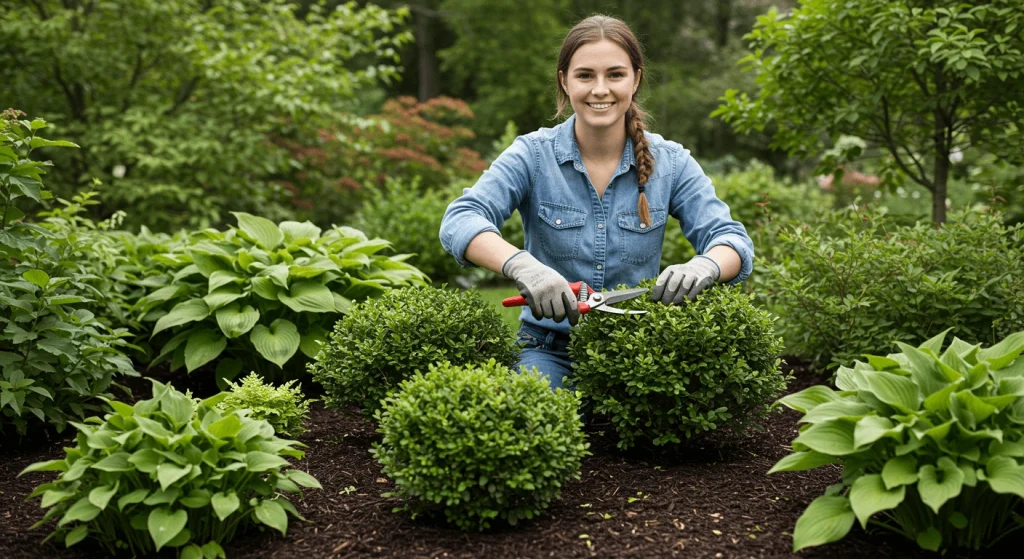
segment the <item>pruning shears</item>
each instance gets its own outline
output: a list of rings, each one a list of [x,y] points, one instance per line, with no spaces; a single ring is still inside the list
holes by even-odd
[[[580,315],[585,314],[592,310],[598,310],[618,314],[646,314],[648,311],[638,310],[625,310],[610,306],[615,303],[635,298],[648,291],[648,288],[638,288],[601,292],[596,292],[586,283],[580,281],[569,283],[570,288],[576,297]],[[523,295],[503,299],[502,304],[505,307],[523,306],[528,303]]]

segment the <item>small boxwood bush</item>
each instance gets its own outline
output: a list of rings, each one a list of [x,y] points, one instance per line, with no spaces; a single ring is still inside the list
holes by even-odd
[[[325,388],[324,402],[327,407],[340,407],[350,404],[360,405],[366,417],[372,417],[387,393],[416,372],[426,372],[430,365],[446,361],[456,365],[479,363],[492,359],[510,368],[518,359],[515,334],[493,307],[482,300],[478,292],[424,287],[416,287],[392,291],[354,307],[343,319],[337,322],[329,341],[310,366],[313,378]]]
[[[916,541],[924,549],[936,551],[960,546],[977,550],[991,545],[1007,534],[1020,529],[1018,511],[1024,496],[1024,356],[1024,332],[1018,332],[987,348],[955,338],[943,352],[942,346],[948,330],[917,346],[899,343],[900,352],[883,357],[870,355],[850,368],[840,366],[836,379],[837,392],[820,384],[781,399],[780,403],[802,413],[800,435],[792,442],[793,453],[779,461],[770,472],[807,470],[832,463],[843,466],[842,482],[813,501],[796,523],[793,538],[794,551],[843,539],[857,519],[864,528],[870,521]]]
[[[564,482],[578,478],[581,459],[588,454],[579,419],[577,396],[563,389],[553,391],[536,370],[517,374],[492,359],[483,364],[460,366],[444,363],[404,381],[399,392],[388,397],[376,416],[383,439],[371,451],[398,486],[393,494],[405,499],[404,508],[415,515],[440,515],[463,530],[484,530],[496,519],[515,525],[519,520],[533,518],[558,499]]]
[[[237,409],[247,409],[248,417],[259,420],[266,420],[273,426],[277,434],[296,438],[307,431],[304,424],[308,417],[311,400],[305,399],[300,386],[293,387],[294,379],[278,387],[265,383],[261,377],[255,373],[251,373],[238,384],[228,381],[230,389],[225,399],[217,406],[222,412]]]
[[[772,401],[785,386],[786,378],[780,370],[781,340],[775,336],[771,315],[751,304],[751,297],[734,287],[720,286],[704,291],[694,303],[669,307],[644,296],[615,305],[621,308],[649,311],[643,315],[619,315],[592,311],[573,331],[568,352],[574,363],[569,381],[593,402],[593,410],[609,417],[619,437],[618,447],[625,449],[645,440],[657,445],[675,443],[724,426],[745,427],[767,412],[764,405]],[[644,287],[653,287],[653,278],[640,283]]]
[[[838,213],[812,227],[790,227],[777,238],[778,251],[789,255],[772,265],[768,290],[758,290],[761,301],[780,317],[779,328],[789,351],[820,369],[851,362],[862,354],[884,354],[896,340],[915,345],[951,327],[954,336],[988,344],[1024,327],[1024,225],[1005,226],[999,217],[982,213],[962,213],[951,216],[948,222],[939,228],[930,222],[907,227],[896,225],[883,215],[862,210]]]
[[[207,551],[223,553],[220,546],[234,537],[236,531],[255,521],[285,534],[289,514],[302,518],[283,492],[301,493],[300,486],[320,488],[319,482],[305,472],[291,468],[285,457],[302,459],[301,443],[275,437],[270,423],[249,418],[239,411],[219,412],[216,407],[226,392],[199,402],[153,379],[152,398],[131,405],[109,400],[110,413],[74,424],[78,431],[76,446],[65,449],[66,458],[34,463],[21,472],[60,471],[57,480],[38,486],[30,496],[42,498],[42,507],[49,509],[36,528],[57,517],[57,526],[47,539],[58,537],[69,547],[91,536],[112,555],[124,550],[136,556],[151,556],[163,547],[183,548],[183,556],[200,557]]]

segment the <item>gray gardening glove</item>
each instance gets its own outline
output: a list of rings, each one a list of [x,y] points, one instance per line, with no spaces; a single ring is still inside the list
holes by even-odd
[[[657,279],[651,294],[652,300],[668,305],[673,304],[678,305],[682,303],[685,298],[694,301],[699,293],[717,281],[720,277],[720,269],[717,263],[709,257],[699,255],[684,264],[677,264],[666,267]]]
[[[521,294],[526,300],[535,319],[551,318],[558,322],[568,318],[570,325],[575,326],[578,322],[580,315],[576,299],[566,279],[553,269],[541,263],[526,251],[520,251],[508,259],[502,266],[502,274],[515,281]]]

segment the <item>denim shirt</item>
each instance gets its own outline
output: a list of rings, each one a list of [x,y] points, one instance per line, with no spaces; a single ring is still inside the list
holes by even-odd
[[[588,177],[575,139],[574,116],[559,125],[518,137],[492,164],[475,183],[447,207],[440,229],[440,242],[462,267],[475,266],[464,258],[470,241],[484,231],[498,232],[505,220],[518,209],[523,221],[526,251],[564,276],[569,281],[583,281],[598,291],[615,289],[621,284],[636,286],[642,279],[657,277],[668,216],[678,218],[683,234],[699,254],[705,254],[716,245],[730,245],[741,257],[741,273],[729,283],[738,283],[750,275],[753,265],[753,244],[743,225],[731,218],[728,206],[717,198],[713,185],[686,148],[657,134],[646,133],[654,161],[654,170],[645,188],[652,225],[642,224],[637,207],[639,194],[632,140],[628,139],[618,166],[601,198]],[[557,332],[568,333],[568,321],[557,323],[548,318],[537,320],[525,306],[520,320]]]

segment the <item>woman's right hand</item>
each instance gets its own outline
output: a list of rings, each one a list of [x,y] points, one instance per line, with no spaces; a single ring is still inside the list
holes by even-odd
[[[535,319],[550,318],[557,322],[568,319],[571,326],[575,326],[578,322],[580,314],[576,298],[565,278],[555,270],[543,264],[524,250],[516,253],[502,265],[502,274],[515,281],[521,294],[526,300]]]

